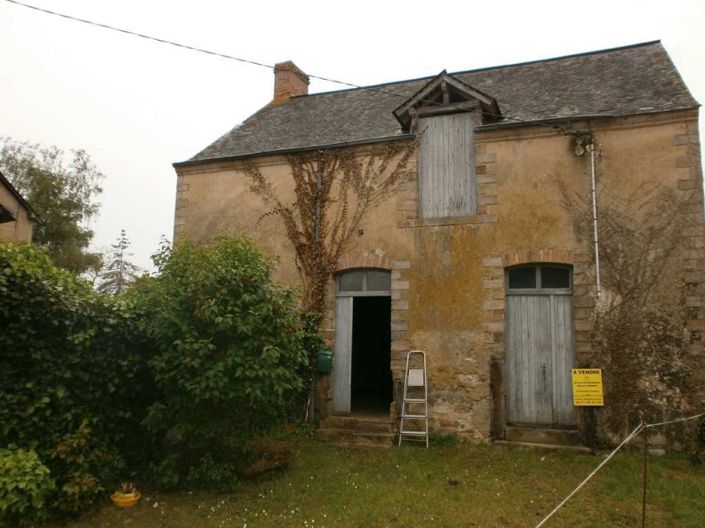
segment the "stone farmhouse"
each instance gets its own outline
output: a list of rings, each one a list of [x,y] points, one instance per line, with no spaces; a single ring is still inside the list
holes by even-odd
[[[702,407],[705,376],[703,341],[705,322],[702,179],[698,130],[698,106],[660,41],[530,62],[308,95],[309,77],[290,61],[276,65],[273,101],[187,161],[174,164],[178,176],[174,240],[206,241],[220,234],[245,233],[279,259],[277,279],[298,288],[302,283],[296,252],[279,217],[248,177],[254,166],[287,205],[297,201],[291,162],[298,156],[346,151],[363,160],[385,144],[411,145],[414,153],[387,197],[363,216],[336,261],[329,280],[323,328],[334,349],[333,372],[318,378],[316,405],[323,437],[343,443],[390,443],[399,411],[406,352],[417,349],[427,352],[430,431],[482,441],[553,444],[588,444],[596,438],[615,439],[645,405],[653,416],[672,416]],[[574,407],[570,369],[579,367],[602,368],[606,388],[604,408]],[[668,431],[661,431],[659,442],[675,442]]]
[[[31,242],[33,233],[34,223],[38,220],[38,216],[31,207],[5,176],[0,173],[0,241],[21,242]]]

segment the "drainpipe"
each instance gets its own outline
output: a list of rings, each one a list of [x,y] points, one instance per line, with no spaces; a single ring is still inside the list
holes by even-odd
[[[597,298],[599,301],[601,294],[600,263],[599,256],[598,222],[597,213],[596,183],[595,158],[595,142],[593,136],[589,136],[589,141],[586,145],[586,149],[590,152],[591,171],[592,208],[593,224],[593,232],[594,248],[596,275],[596,286]]]

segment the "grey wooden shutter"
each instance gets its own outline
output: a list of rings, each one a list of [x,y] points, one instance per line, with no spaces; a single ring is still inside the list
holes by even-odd
[[[420,142],[419,153],[419,210],[421,218],[451,217],[467,215],[476,213],[476,183],[474,153],[474,113],[460,113],[419,119]]]

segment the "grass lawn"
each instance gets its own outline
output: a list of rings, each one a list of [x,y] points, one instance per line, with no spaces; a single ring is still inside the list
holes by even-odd
[[[424,449],[413,446],[383,450],[342,450],[311,440],[299,440],[295,445],[295,455],[288,471],[256,482],[244,482],[229,494],[198,493],[158,494],[144,490],[141,502],[132,509],[120,510],[107,503],[98,510],[67,526],[74,528],[155,527],[197,528],[204,527],[380,527],[533,527],[602,460],[602,455],[508,451],[502,448],[461,444]],[[630,527],[641,526],[641,456],[633,451],[619,454],[545,526],[550,527]],[[683,456],[667,455],[660,457],[651,457],[647,527],[683,527],[702,528],[705,524],[705,467],[695,467]]]

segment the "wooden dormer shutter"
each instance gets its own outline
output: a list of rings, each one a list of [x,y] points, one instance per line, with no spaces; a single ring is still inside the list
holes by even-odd
[[[475,214],[477,200],[474,149],[475,112],[465,112],[419,118],[419,126],[420,140],[418,166],[419,178],[419,213],[421,218],[438,218],[470,215]]]
[[[477,211],[477,195],[474,152],[474,137],[475,127],[502,118],[498,103],[493,97],[478,90],[449,74],[444,70],[393,112],[403,130],[416,132],[420,140],[418,159],[419,197],[419,217],[424,218],[442,218],[474,215]]]

